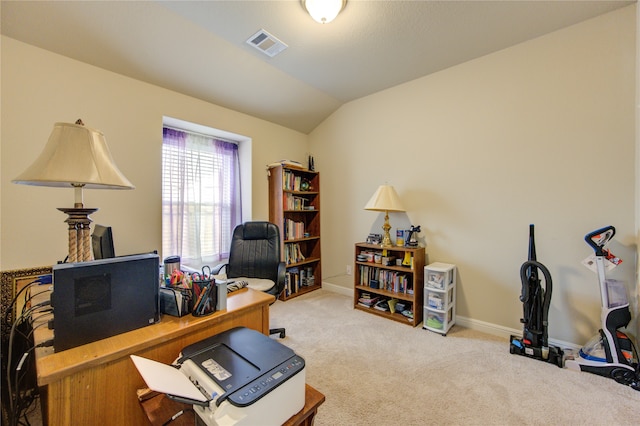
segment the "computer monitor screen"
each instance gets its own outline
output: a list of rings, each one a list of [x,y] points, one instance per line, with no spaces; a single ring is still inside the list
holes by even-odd
[[[115,258],[115,253],[113,241],[112,227],[96,224],[92,236],[92,246],[94,258],[95,259]]]

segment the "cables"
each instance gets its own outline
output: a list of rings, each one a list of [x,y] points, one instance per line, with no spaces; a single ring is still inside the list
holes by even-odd
[[[30,283],[26,285],[21,289],[16,294],[10,303],[6,308],[4,320],[4,324],[10,324],[9,316],[12,312],[15,304],[19,296],[24,292],[29,292],[31,288],[35,286],[52,284],[52,275],[50,274],[40,276],[36,279]]]
[[[38,392],[35,371],[35,359],[33,352],[37,347],[52,346],[53,340],[46,341],[36,346],[33,337],[34,330],[47,322],[40,322],[34,329],[34,319],[39,319],[52,311],[49,299],[33,304],[35,298],[52,289],[48,288],[34,294],[30,291],[36,286],[51,284],[51,275],[40,277],[21,289],[11,302],[5,314],[5,321],[9,322],[9,314],[13,312],[17,300],[24,294],[24,302],[21,310],[12,323],[8,338],[6,365],[6,380],[9,403],[7,407],[11,425],[29,424],[26,415],[29,408],[38,396]]]

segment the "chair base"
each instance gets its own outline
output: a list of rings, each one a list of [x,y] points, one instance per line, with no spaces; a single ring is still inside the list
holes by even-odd
[[[275,328],[269,330],[269,335],[279,334],[279,338],[285,338],[286,334],[285,328]]]

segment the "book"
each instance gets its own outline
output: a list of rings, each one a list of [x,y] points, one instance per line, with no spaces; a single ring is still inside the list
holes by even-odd
[[[391,313],[395,313],[396,311],[396,309],[395,308],[398,301],[397,299],[390,299],[388,302],[389,310]]]
[[[374,305],[374,309],[376,309],[380,311],[389,311],[389,305],[387,300],[380,300]]]
[[[303,170],[307,169],[300,163],[296,161],[292,160],[282,159],[282,160],[271,163],[267,165],[267,168],[271,168],[282,165],[282,166],[292,168]]]
[[[361,296],[358,300],[358,304],[363,305],[361,306],[371,307],[375,305],[379,300],[379,298],[377,297],[365,297]]]

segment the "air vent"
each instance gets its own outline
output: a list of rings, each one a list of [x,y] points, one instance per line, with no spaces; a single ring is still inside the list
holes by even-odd
[[[288,47],[288,46],[278,39],[263,29],[262,29],[249,38],[246,42],[260,51],[264,53],[270,57],[274,57]]]

